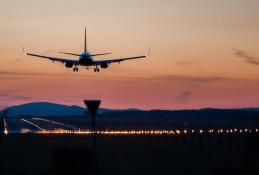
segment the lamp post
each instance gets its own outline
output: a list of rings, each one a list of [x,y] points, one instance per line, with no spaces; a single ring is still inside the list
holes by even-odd
[[[0,142],[2,142],[4,135],[7,135],[8,134],[7,125],[8,110],[6,109],[4,110],[3,110],[1,115],[0,122],[0,133],[1,131],[0,136]]]
[[[97,112],[101,103],[101,101],[99,100],[84,100],[84,102],[91,116],[92,125],[94,144],[95,161],[95,174],[98,175],[99,173],[99,165],[98,154],[97,139],[96,122],[96,118]]]

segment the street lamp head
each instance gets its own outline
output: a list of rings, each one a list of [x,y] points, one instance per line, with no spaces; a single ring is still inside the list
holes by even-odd
[[[92,117],[96,117],[97,112],[101,103],[101,100],[84,100],[84,102],[89,111],[92,116]]]

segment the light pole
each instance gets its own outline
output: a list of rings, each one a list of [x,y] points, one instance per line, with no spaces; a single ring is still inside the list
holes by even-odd
[[[89,111],[89,112],[91,116],[92,125],[94,144],[95,161],[95,171],[96,175],[100,174],[99,173],[99,163],[98,154],[97,139],[96,122],[96,118],[97,112],[101,103],[101,100],[84,100],[84,102]]]
[[[0,138],[0,142],[2,142],[4,135],[7,135],[8,134],[7,125],[8,110],[6,109],[4,110],[3,110],[1,115],[0,122],[0,131],[1,129],[0,133],[1,131],[0,135],[1,134]]]

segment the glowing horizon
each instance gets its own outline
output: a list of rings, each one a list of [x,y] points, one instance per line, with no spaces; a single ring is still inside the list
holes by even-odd
[[[81,0],[65,2],[60,0],[30,1],[22,2],[17,0],[11,1],[0,1],[0,17],[1,21],[0,44],[0,66],[0,108],[29,102],[42,101],[83,106],[83,100],[88,98],[101,99],[103,108],[121,109],[126,108],[153,109],[187,109],[213,107],[220,108],[259,107],[259,80],[258,76],[259,72],[259,38],[258,34],[259,26],[258,16],[259,2],[255,1],[230,0],[226,2],[221,2],[202,0],[187,3],[179,0],[164,0],[160,1],[150,0],[126,0],[122,2],[117,0],[105,1]],[[110,52],[114,54],[101,58],[103,59],[133,56],[146,53],[148,46],[152,46],[150,58],[125,62],[113,65],[107,69],[102,69],[100,73],[94,73],[92,69],[88,71],[80,66],[79,73],[75,73],[61,64],[35,58],[24,56],[21,49],[23,45],[28,51],[53,56],[72,58],[68,56],[57,54],[58,50],[81,53],[83,49],[83,34],[85,25],[87,29],[88,48],[93,53]]]

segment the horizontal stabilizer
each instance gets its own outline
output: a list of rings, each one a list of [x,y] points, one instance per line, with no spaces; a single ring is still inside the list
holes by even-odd
[[[103,53],[101,54],[91,54],[91,56],[98,56],[111,54],[113,53]]]
[[[80,54],[71,53],[65,52],[60,52],[58,53],[64,54],[76,56],[80,56]]]

